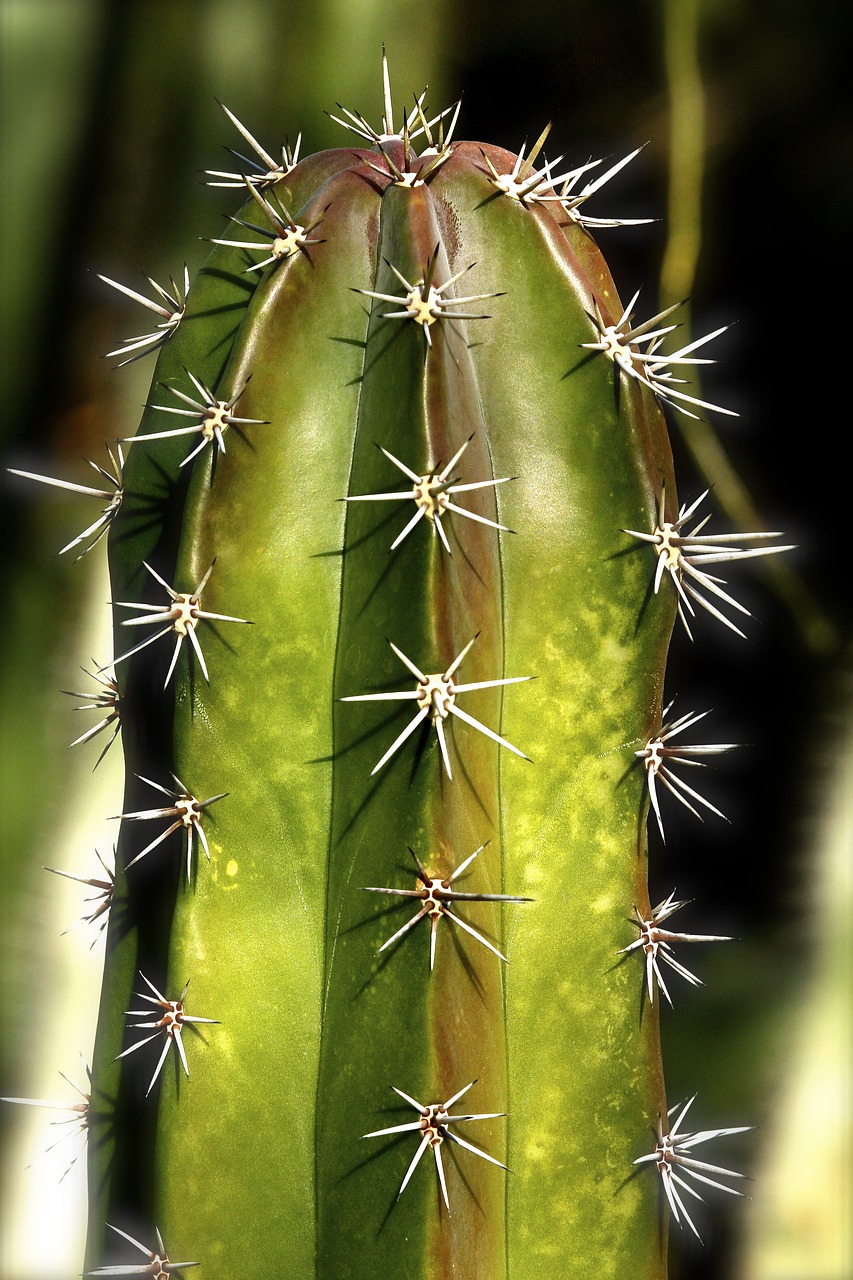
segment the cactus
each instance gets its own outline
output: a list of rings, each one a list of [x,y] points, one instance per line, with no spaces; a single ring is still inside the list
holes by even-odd
[[[691,394],[682,375],[714,333],[665,355],[672,311],[639,323],[622,303],[590,229],[619,225],[585,206],[630,156],[601,174],[544,160],[545,131],[527,153],[452,140],[459,107],[429,119],[422,98],[402,121],[394,116],[385,61],[382,128],[347,109],[340,120],[359,144],[299,159],[299,145],[274,159],[226,108],[252,155],[237,173],[211,172],[212,184],[242,189],[243,205],[195,278],[144,294],[102,277],[158,316],[156,328],[109,353],[123,364],[159,350],[153,388],[137,435],[110,448],[105,490],[20,472],[106,501],[100,515],[64,552],[108,535],[116,637],[114,662],[93,670],[95,723],[76,743],[121,731],[127,773],[114,879],[76,877],[97,890],[89,924],[111,918],[88,1111],[91,1216],[86,1274],[170,1274],[196,1264],[216,1276],[665,1276],[667,1215],[697,1233],[693,1196],[738,1174],[694,1157],[695,1147],[738,1128],[680,1132],[692,1102],[665,1098],[656,991],[672,1004],[659,963],[697,984],[675,953],[679,943],[725,940],[663,927],[683,901],[649,902],[646,828],[650,807],[663,834],[663,790],[692,810],[719,813],[678,771],[735,744],[680,745],[705,712],[666,720],[663,674],[676,613],[689,634],[700,607],[740,635],[744,610],[711,565],[781,550],[776,534],[707,534],[699,498],[679,507],[663,407],[693,415],[716,407]]]

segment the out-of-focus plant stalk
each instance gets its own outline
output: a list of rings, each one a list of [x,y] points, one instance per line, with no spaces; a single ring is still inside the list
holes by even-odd
[[[702,244],[702,205],[706,152],[706,103],[699,56],[702,0],[663,0],[663,50],[670,111],[668,218],[668,234],[659,281],[661,308],[691,297]],[[714,490],[716,500],[736,527],[761,529],[766,524],[713,426],[702,419],[692,419],[686,424],[679,418],[678,427],[697,468]],[[790,614],[803,644],[814,653],[829,653],[838,648],[837,631],[800,576],[789,564],[774,560],[762,566],[768,581]],[[680,343],[688,342],[689,318],[681,328]],[[696,369],[693,376],[694,389],[700,380]]]

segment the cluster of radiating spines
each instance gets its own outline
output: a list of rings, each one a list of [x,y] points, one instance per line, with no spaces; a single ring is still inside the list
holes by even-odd
[[[86,1059],[81,1052],[80,1056],[86,1074],[88,1087],[84,1089],[79,1087],[72,1079],[63,1072],[59,1072],[63,1079],[79,1095],[80,1101],[59,1100],[4,1096],[0,1101],[69,1113],[65,1119],[50,1122],[62,1130],[58,1138],[46,1148],[46,1154],[53,1150],[68,1138],[77,1137],[81,1139],[79,1145],[60,1178],[61,1183],[76,1163],[85,1148],[92,1119],[91,1092],[92,1072]]]
[[[157,1239],[157,1249],[149,1249],[140,1241],[135,1239],[126,1232],[108,1222],[109,1229],[125,1239],[149,1260],[143,1263],[131,1262],[120,1262],[108,1267],[98,1267],[96,1271],[85,1271],[84,1276],[148,1276],[152,1280],[168,1280],[186,1267],[198,1267],[198,1262],[171,1262],[158,1227],[153,1228]]]
[[[413,188],[429,183],[452,154],[452,139],[461,108],[461,100],[429,119],[424,108],[426,89],[416,98],[410,112],[404,113],[398,127],[395,121],[387,62],[383,50],[383,116],[380,130],[373,127],[361,113],[338,105],[345,118],[331,114],[330,118],[347,130],[376,147],[381,154],[383,163],[379,165],[365,156],[364,164],[392,185]],[[403,160],[400,164],[390,144],[402,144]],[[421,137],[427,144],[417,153],[412,142]]]
[[[722,812],[675,773],[672,766],[705,767],[705,761],[697,758],[736,749],[739,744],[727,743],[672,745],[673,739],[705,718],[710,712],[688,713],[671,722],[665,721],[673,703],[664,709],[664,722],[659,732],[647,741],[645,746],[634,753],[642,761],[646,774],[651,804],[658,822],[661,838],[666,841],[657,788],[658,781],[685,807],[699,819],[703,816],[691,801],[697,802],[716,815],[727,820]]]
[[[654,994],[656,985],[672,1008],[672,1002],[658,961],[662,961],[693,985],[704,985],[701,980],[675,959],[673,953],[673,944],[732,940],[730,936],[678,933],[661,927],[667,919],[692,900],[676,901],[674,889],[663,901],[653,908],[648,918],[635,906],[635,924],[639,931],[638,936],[633,942],[621,949],[618,954],[627,954],[639,949],[645,957],[646,985],[650,1003],[654,1004]]]
[[[593,299],[593,313],[588,313],[599,334],[597,341],[581,344],[582,348],[605,354],[622,372],[647,386],[658,399],[669,403],[689,417],[698,418],[695,408],[710,410],[732,416],[739,416],[735,411],[700,399],[677,389],[687,383],[685,379],[677,377],[674,370],[686,366],[716,363],[712,359],[691,354],[727,330],[728,326],[722,326],[669,354],[660,349],[664,338],[679,327],[678,323],[663,324],[684,303],[676,303],[644,322],[635,325],[632,314],[640,291],[636,291],[616,323],[606,323],[597,299]]]
[[[387,62],[383,52],[383,91],[384,111],[381,130],[376,130],[361,114],[339,106],[346,119],[332,115],[333,120],[381,150],[388,169],[366,162],[384,178],[390,173],[396,185],[413,187],[429,181],[451,154],[451,143],[461,106],[461,100],[428,120],[423,105],[426,90],[415,101],[413,109],[403,117],[399,127],[395,124]],[[643,224],[652,219],[593,218],[582,211],[584,203],[640,153],[641,147],[635,149],[577,191],[576,187],[583,175],[600,166],[602,160],[593,160],[561,173],[555,172],[564,157],[536,164],[551,128],[549,122],[527,155],[524,143],[509,174],[499,173],[489,156],[483,153],[485,169],[498,194],[504,194],[526,206],[535,202],[556,203],[573,221],[585,226],[598,228]],[[403,142],[406,168],[401,168],[387,152],[384,143]],[[417,156],[410,152],[410,141],[423,134],[429,145]],[[240,130],[267,162],[271,161],[235,119]],[[427,164],[414,165],[415,160],[421,162],[430,156]],[[450,119],[446,132],[443,124],[449,115]]]
[[[366,158],[365,164],[382,178],[390,178],[390,185],[412,188],[428,184],[451,155],[451,150],[447,148],[423,162],[411,152],[406,139],[405,148],[406,162],[403,167],[397,164],[393,156],[381,147],[385,168]]]
[[[417,114],[417,134],[423,134],[428,144],[419,154],[411,145],[409,117],[405,117],[399,138],[379,140],[376,144],[382,155],[384,166],[366,157],[363,162],[383,179],[390,179],[390,184],[410,189],[429,184],[452,154],[451,141],[461,107],[461,100],[454,107],[446,133],[443,113],[432,121],[428,120],[423,110],[422,99],[417,99],[414,110]],[[390,147],[398,141],[402,143],[403,161],[399,165]],[[437,123],[438,127],[434,138],[431,126]]]
[[[105,713],[102,718],[72,741],[69,748],[86,743],[111,726],[112,730],[93,768],[97,768],[116,738],[121,726],[121,702],[119,688],[115,677],[103,675],[105,668],[99,670],[91,671],[81,668],[86,675],[96,683],[95,691],[83,692],[63,690],[66,695],[84,700],[73,710],[80,711],[94,711],[98,713]]]
[[[325,209],[306,226],[298,224],[279,198],[272,191],[268,197],[261,194],[247,177],[245,184],[250,195],[269,222],[269,226],[262,226],[236,216],[231,216],[230,221],[263,237],[261,241],[238,240],[222,238],[212,238],[211,243],[229,247],[265,251],[268,256],[246,268],[245,274],[260,271],[272,264],[278,265],[301,252],[308,258],[307,246],[323,243],[322,238],[312,237],[311,233],[322,223]]]
[[[125,365],[162,346],[172,335],[184,317],[190,284],[189,268],[184,264],[183,287],[179,286],[174,279],[170,278],[171,290],[164,288],[150,277],[146,277],[156,296],[152,299],[125,285],[99,273],[98,278],[162,318],[152,332],[123,340],[119,347],[107,353],[107,358],[122,356],[117,367]]]
[[[635,753],[645,768],[651,802],[663,840],[665,836],[656,782],[662,783],[692,814],[701,819],[701,813],[692,800],[722,818],[726,815],[672,771],[672,765],[702,767],[705,761],[695,758],[736,749],[738,744],[671,745],[673,739],[703,719],[710,712],[688,713],[670,722],[665,719],[671,708],[672,702],[664,709],[662,729]],[[674,890],[646,915],[635,905],[633,923],[638,931],[638,937],[616,953],[625,956],[636,951],[645,957],[645,986],[652,1006],[657,987],[669,1005],[674,1005],[661,970],[663,963],[693,985],[704,985],[699,978],[674,957],[674,945],[732,940],[730,936],[674,932],[664,926],[666,921],[691,900],[676,900]],[[736,1178],[742,1175],[687,1159],[682,1160],[678,1154],[707,1139],[745,1130],[731,1129],[678,1136],[678,1128],[690,1104],[688,1102],[668,1134],[664,1135],[662,1122],[655,1151],[634,1161],[636,1165],[653,1162],[662,1180],[664,1190],[674,1218],[680,1226],[685,1219],[698,1237],[698,1232],[679,1195],[678,1186],[700,1199],[699,1195],[673,1171],[673,1162],[682,1166],[682,1173],[726,1190],[731,1188],[703,1177],[698,1170],[724,1173]]]
[[[601,164],[601,160],[592,161],[555,180],[562,183],[558,194],[554,197],[542,196],[543,201],[555,200],[572,221],[584,227],[600,229],[632,225],[644,225],[655,220],[647,218],[601,218],[584,213],[582,206],[640,153],[643,147],[637,147],[577,191],[576,186],[583,175]]]
[[[456,701],[458,695],[472,691],[524,682],[534,677],[514,677],[457,684],[454,676],[476,639],[476,634],[454,659],[443,673],[424,674],[391,640],[388,644],[418,682],[413,690],[371,693],[342,697],[341,702],[372,701],[414,701],[418,707],[415,715],[386,751],[371,771],[371,776],[377,773],[413,733],[422,722],[428,718],[435,729],[447,777],[452,781],[452,772],[445,732],[445,722],[448,715],[454,715],[492,740],[524,759],[530,759],[524,753],[459,707]]]
[[[177,637],[163,689],[170,683],[184,639],[188,637],[206,681],[209,682],[209,675],[196,631],[199,622],[203,620],[232,622],[250,625],[249,620],[202,610],[201,597],[215,563],[214,559],[193,592],[177,592],[145,561],[143,566],[165,589],[169,598],[168,603],[161,605],[133,602],[113,602],[120,607],[142,612],[143,617],[124,619],[122,625],[133,626],[167,623],[161,629],[115,659],[113,665],[125,660],[170,633]]]
[[[422,278],[414,283],[408,281],[394,265],[386,260],[387,264],[405,290],[402,295],[390,294],[354,287],[353,292],[381,301],[397,305],[398,309],[378,313],[381,319],[396,318],[413,321],[421,326],[428,347],[432,346],[431,328],[439,319],[477,320],[491,318],[487,313],[476,314],[457,308],[503,296],[502,291],[465,296],[443,295],[477,265],[473,262],[438,286],[434,284],[440,248],[438,244],[426,265]]]
[[[126,813],[112,816],[114,820],[139,820],[174,819],[166,828],[127,864],[128,869],[169,838],[175,832],[182,829],[186,832],[186,865],[188,882],[191,877],[195,836],[200,842],[210,863],[210,853],[202,822],[204,811],[217,801],[225,797],[229,793],[221,793],[199,801],[174,774],[175,789],[170,789],[137,774],[141,780],[167,797],[172,803],[154,808]]]
[[[692,1153],[697,1146],[713,1139],[749,1131],[755,1126],[744,1126],[707,1130],[691,1133],[679,1133],[680,1127],[697,1094],[685,1102],[669,1109],[667,1118],[681,1108],[676,1119],[665,1134],[663,1119],[659,1123],[657,1144],[654,1150],[634,1161],[636,1166],[651,1163],[658,1169],[665,1194],[674,1218],[680,1226],[683,1218],[700,1241],[699,1233],[680,1193],[684,1191],[701,1202],[703,1198],[685,1178],[714,1187],[733,1195],[742,1196],[742,1192],[707,1175],[712,1174],[742,1180],[745,1175],[722,1167],[697,1160]]]
[[[629,219],[593,217],[583,212],[583,204],[638,155],[642,148],[638,147],[576,191],[577,184],[583,176],[601,165],[602,160],[592,160],[562,173],[554,173],[564,157],[560,156],[553,161],[544,160],[538,169],[536,164],[551,128],[550,122],[542,132],[527,155],[523,144],[509,173],[501,173],[486,152],[482,151],[485,169],[496,195],[504,195],[525,207],[538,203],[556,205],[574,222],[585,227],[603,228],[645,224],[652,219]]]
[[[124,458],[121,445],[117,443],[115,451],[107,444],[109,470],[90,460],[85,460],[107,483],[107,488],[96,488],[14,468],[9,468],[10,473],[45,484],[105,500],[106,504],[97,519],[61,549],[59,554],[64,554],[86,543],[76,560],[80,559],[101,540],[118,514],[125,496],[123,476]]]
[[[428,1146],[432,1148],[443,1201],[449,1215],[450,1209],[445,1176],[440,1147],[446,1138],[477,1156],[505,1170],[507,1166],[489,1154],[452,1131],[450,1125],[479,1120],[501,1119],[506,1113],[474,1113],[452,1116],[448,1110],[471,1089],[477,1081],[472,1081],[446,1101],[424,1105],[394,1085],[393,1091],[420,1114],[417,1120],[363,1134],[363,1138],[391,1136],[408,1133],[418,1133],[420,1141],[399,1189],[397,1199],[401,1196]]]
[[[127,1028],[134,1032],[153,1028],[152,1033],[131,1045],[116,1057],[116,1061],[129,1055],[162,1035],[164,1039],[163,1047],[145,1096],[150,1094],[161,1072],[170,1048],[174,1045],[185,1074],[189,1079],[189,1070],[182,1035],[185,1024],[219,1024],[219,1020],[187,1014],[183,1008],[189,982],[184,987],[177,1000],[168,1000],[140,970],[140,977],[153,994],[134,992],[136,996],[154,1007],[141,1010],[127,1010],[127,1016],[138,1020]],[[161,1010],[162,1014],[158,1017],[151,1016]]]
[[[187,435],[200,435],[200,441],[179,464],[182,468],[192,461],[209,445],[215,443],[220,454],[226,454],[224,437],[229,428],[238,428],[248,425],[267,425],[269,421],[237,416],[234,411],[249,382],[248,377],[228,399],[220,399],[188,369],[184,369],[197,394],[197,398],[167,384],[161,384],[186,407],[156,404],[148,406],[153,409],[194,420],[191,424],[166,431],[141,434],[124,439],[121,443],[140,444]]]
[[[432,876],[409,845],[409,851],[416,865],[419,888],[409,889],[366,886],[365,891],[410,899],[420,904],[416,913],[379,948],[379,955],[406,935],[423,919],[429,919],[430,929],[429,954],[429,970],[433,971],[435,959],[436,937],[440,921],[445,918],[457,925],[503,961],[507,959],[484,935],[463,918],[451,911],[448,904],[471,902],[494,902],[525,903],[532,899],[508,895],[460,891],[452,888],[455,881],[460,878],[474,860],[491,842],[487,840],[445,877]]]
[[[553,177],[552,168],[563,160],[561,155],[553,164],[545,162],[540,169],[534,167],[552,127],[550,121],[541,133],[528,154],[526,154],[526,142],[522,145],[509,173],[499,172],[485,151],[481,151],[485,165],[485,169],[496,192],[516,201],[525,207],[540,199],[567,175]]]
[[[391,545],[390,550],[395,550],[422,519],[427,518],[448,555],[452,553],[442,522],[442,516],[448,511],[499,530],[510,532],[506,526],[461,507],[451,500],[451,495],[496,486],[515,478],[511,477],[462,483],[451,474],[473,438],[472,433],[446,465],[439,464],[422,474],[415,472],[381,445],[376,445],[386,458],[412,482],[412,488],[402,491],[348,496],[343,501],[414,501],[416,510]]]
[[[47,871],[75,881],[94,890],[93,894],[84,899],[85,903],[95,904],[67,929],[63,931],[63,935],[71,932],[82,925],[98,923],[98,927],[90,944],[90,951],[102,934],[108,922],[109,912],[113,904],[115,889],[115,873],[107,867],[99,852],[95,850],[96,856],[102,867],[105,879],[99,876],[86,877],[51,867],[44,867]]]
[[[246,167],[237,172],[206,170],[208,178],[217,180],[208,182],[207,186],[242,189],[247,181],[257,188],[261,189],[276,183],[289,174],[298,165],[302,134],[298,134],[294,148],[290,147],[288,139],[282,146],[280,162],[271,156],[225,104],[220,102],[220,106],[233,125],[255,153],[257,160],[246,156],[230,147],[226,148],[238,161],[242,161]]]
[[[376,130],[359,111],[353,111],[336,103],[345,118],[329,114],[330,118],[347,130],[368,142],[379,146],[383,143],[413,139],[422,135],[427,137],[430,149],[436,149],[431,130],[437,126],[450,114],[453,118],[450,133],[458,115],[459,103],[455,107],[446,108],[431,119],[427,119],[423,107],[427,88],[417,97],[413,108],[408,114],[404,114],[398,128],[395,122],[387,57],[383,46],[382,59],[383,93],[383,116],[380,130]],[[447,145],[450,140],[449,136],[441,140]]]
[[[675,520],[667,521],[665,514],[665,492],[662,488],[660,497],[657,524],[650,532],[625,529],[625,533],[654,546],[658,558],[654,580],[654,593],[658,593],[665,572],[669,574],[677,593],[679,616],[689,637],[693,639],[687,615],[695,616],[694,601],[738,635],[745,637],[745,633],[713,602],[717,600],[749,618],[751,613],[725,590],[726,580],[706,572],[707,566],[793,550],[793,545],[769,545],[770,540],[784,536],[778,532],[757,532],[722,534],[710,534],[704,531],[711,515],[704,516],[689,532],[684,528],[692,519],[710,490],[705,490],[690,506],[682,505]],[[737,543],[758,543],[753,546],[738,546]]]
[[[428,120],[424,110],[424,91],[398,129],[394,121],[387,62],[383,57],[384,113],[380,132],[359,113],[341,108],[347,119],[333,114],[332,119],[381,150],[388,169],[367,162],[383,178],[390,173],[396,186],[415,187],[429,181],[451,154],[451,140],[461,108],[461,101]],[[552,126],[548,123],[527,155],[523,144],[509,173],[499,173],[490,157],[483,152],[484,167],[497,192],[527,206],[536,201],[560,206],[572,220],[586,227],[625,227],[647,223],[648,218],[594,218],[583,211],[583,205],[643,149],[639,146],[578,190],[574,189],[582,176],[603,163],[595,159],[562,173],[554,172],[563,159],[544,160],[539,169],[534,167]],[[402,170],[383,145],[387,142],[402,142],[406,158],[406,168]],[[421,134],[427,138],[428,146],[417,156],[410,154],[410,141]],[[444,121],[449,114],[451,119],[445,132]],[[436,124],[438,128],[437,137],[432,132]]]

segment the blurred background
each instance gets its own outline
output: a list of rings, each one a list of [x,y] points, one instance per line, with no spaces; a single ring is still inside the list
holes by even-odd
[[[702,617],[693,645],[676,632],[668,682],[678,712],[709,710],[707,740],[745,743],[709,769],[704,793],[733,820],[700,822],[668,803],[666,848],[651,832],[652,902],[669,894],[698,899],[680,927],[738,938],[687,958],[707,987],[677,986],[675,1014],[664,1009],[664,1059],[671,1102],[698,1092],[696,1127],[754,1123],[756,1132],[721,1143],[710,1156],[757,1179],[745,1203],[712,1192],[699,1218],[705,1248],[674,1229],[672,1280],[845,1280],[850,1275],[851,855],[853,848],[853,607],[847,558],[848,470],[839,452],[851,429],[846,373],[849,320],[843,283],[851,215],[851,6],[836,0],[614,0],[606,5],[565,0],[318,0],[300,7],[288,0],[0,0],[0,133],[3,375],[2,464],[97,485],[83,458],[105,462],[104,443],[133,433],[152,373],[150,356],[117,372],[102,354],[151,327],[142,309],[98,281],[98,271],[144,291],[147,274],[164,284],[207,256],[201,236],[219,235],[235,194],[204,188],[202,170],[232,167],[222,144],[245,149],[215,101],[224,101],[273,155],[302,129],[305,153],[349,140],[325,114],[339,101],[380,121],[380,46],[386,42],[398,105],[428,84],[434,109],[464,94],[460,135],[517,148],[554,120],[548,151],[573,167],[594,156],[614,160],[643,143],[641,155],[586,207],[598,216],[657,217],[653,225],[598,234],[625,301],[639,286],[642,316],[688,296],[679,343],[736,320],[714,344],[699,394],[740,411],[716,428],[671,415],[682,502],[712,485],[716,527],[783,529],[797,552],[733,571],[734,592],[756,615],[745,642]],[[99,502],[4,475],[0,655],[2,874],[0,1092],[46,1099],[74,1098],[60,1071],[84,1087],[103,952],[90,926],[59,936],[81,915],[84,886],[44,873],[42,866],[97,876],[96,848],[109,864],[122,783],[118,748],[92,773],[102,739],[68,753],[67,744],[94,721],[58,690],[87,691],[81,667],[110,657],[104,546],[76,565],[55,552],[98,515]],[[49,1153],[60,1113],[2,1104],[2,1275],[8,1280],[61,1280],[81,1271],[86,1186],[74,1136]]]

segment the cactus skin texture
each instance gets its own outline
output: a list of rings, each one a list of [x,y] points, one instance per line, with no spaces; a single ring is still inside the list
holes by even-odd
[[[217,803],[204,809],[187,875],[186,826],[138,857],[173,818],[123,820],[94,1064],[94,1096],[107,1121],[91,1133],[88,1272],[142,1256],[105,1227],[110,1222],[153,1249],[158,1227],[172,1258],[191,1259],[207,1277],[588,1277],[659,1280],[666,1274],[665,1208],[657,1178],[631,1165],[649,1149],[666,1110],[655,1003],[644,993],[644,964],[617,956],[634,939],[633,908],[648,916],[645,790],[633,753],[661,729],[664,666],[677,603],[670,581],[654,594],[655,551],[623,532],[655,528],[662,493],[675,520],[676,490],[664,417],[654,392],[586,345],[623,310],[590,232],[557,202],[512,198],[493,183],[518,162],[499,147],[443,142],[422,154],[387,121],[382,142],[307,157],[261,195],[314,241],[256,271],[273,238],[235,223],[224,238],[258,243],[257,250],[218,243],[190,287],[184,315],[160,350],[150,400],[125,467],[125,501],[109,535],[126,772],[125,816],[172,804],[143,779]],[[485,843],[452,890],[530,900],[449,902],[508,962],[451,919],[426,917],[379,952],[420,908],[422,900],[370,891],[419,888],[409,846],[431,878],[444,878]],[[481,521],[445,509],[439,532],[425,516],[389,551],[416,509],[413,501],[341,501],[411,490],[389,453],[417,476],[440,471],[469,440],[448,481],[481,486],[446,495]],[[163,688],[180,634],[169,633],[122,661],[131,648],[171,623],[124,627],[169,602],[146,563],[177,592],[191,593],[210,569],[200,608],[254,625],[200,620]],[[476,636],[456,672],[456,707],[516,748],[513,752],[454,711],[443,720],[447,761],[430,713],[377,771],[375,767],[417,713],[415,673],[443,673]],[[159,1028],[135,1030],[125,1011],[155,1007],[140,972],[168,999],[217,1024],[183,1027],[189,1079],[172,1051],[149,1089],[165,1040]],[[226,425],[222,443],[190,434],[144,440],[194,420],[164,413],[199,396],[198,383],[248,423]],[[476,1081],[451,1107],[450,1137],[434,1148],[419,1131],[368,1136],[420,1118],[394,1087],[424,1105],[445,1102]],[[447,314],[425,327],[373,293],[397,297],[430,274]],[[248,192],[240,219],[267,228],[257,193]],[[397,1196],[422,1140],[422,1158]],[[346,700],[386,692],[406,699]],[[436,1172],[441,1157],[449,1211]]]

